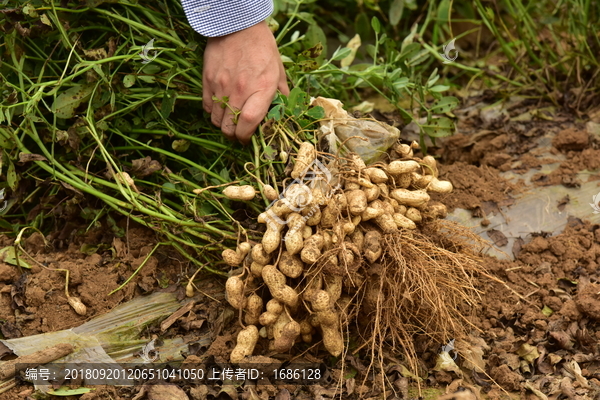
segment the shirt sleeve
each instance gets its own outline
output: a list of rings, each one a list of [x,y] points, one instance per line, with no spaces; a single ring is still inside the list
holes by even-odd
[[[248,28],[261,22],[268,18],[273,11],[273,0],[181,0],[182,6],[189,22],[190,26],[197,32],[204,36],[211,37],[223,36],[232,33]]]

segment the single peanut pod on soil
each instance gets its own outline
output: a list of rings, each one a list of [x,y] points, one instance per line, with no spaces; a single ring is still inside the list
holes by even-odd
[[[303,142],[300,147],[296,158],[294,167],[292,171],[291,176],[293,179],[297,179],[304,175],[309,167],[312,165],[315,160],[317,155],[316,151],[314,147],[311,143],[307,142]]]
[[[303,238],[304,219],[301,215],[296,213],[292,213],[288,218],[288,225],[289,229],[285,236],[285,246],[288,252],[293,255],[301,251],[303,244],[304,239]]]
[[[387,168],[387,172],[392,175],[398,175],[402,174],[409,173],[419,170],[419,164],[415,161],[409,160],[407,161],[393,161],[388,164]]]
[[[384,197],[384,198],[389,196],[389,188],[387,184],[378,184],[379,192],[379,196]]]
[[[448,193],[452,192],[453,188],[452,183],[448,181],[441,181],[436,178],[433,178],[431,182],[427,188],[428,191],[438,193]]]
[[[387,182],[388,178],[386,172],[379,168],[373,167],[369,167],[371,168],[366,168],[364,171],[368,177],[369,177],[371,182],[375,184],[383,183]]]
[[[410,145],[411,149],[418,150],[420,149],[420,145],[417,141],[413,140]]]
[[[262,244],[261,245],[260,243],[255,245],[252,249],[252,257],[253,261],[258,263],[264,265],[268,264],[271,259],[271,255],[264,251]]]
[[[363,191],[365,193],[367,202],[370,202],[377,199],[379,196],[381,191],[379,185],[377,185],[370,188],[364,188]]]
[[[412,229],[410,230],[416,229],[416,223],[405,216],[399,213],[394,213],[393,216],[394,221],[397,227],[399,228]]]
[[[291,349],[296,339],[300,334],[300,324],[295,321],[290,321],[283,327],[281,335],[275,339],[273,346],[273,350],[280,352],[285,352]]]
[[[277,200],[279,196],[276,190],[270,185],[266,184],[267,185],[263,185],[263,192],[265,196],[269,201],[273,201]]]
[[[374,230],[366,232],[364,239],[364,245],[363,250],[365,258],[371,263],[375,262],[382,254],[382,249],[381,245],[382,235],[377,231]]]
[[[239,363],[243,361],[246,356],[250,356],[253,352],[259,337],[259,333],[257,327],[253,325],[249,325],[239,333],[237,337],[237,342],[235,347],[231,353],[230,358],[230,363]]]
[[[406,217],[416,223],[421,222],[422,220],[422,216],[419,210],[413,207],[409,207],[406,212],[405,215]]]
[[[353,190],[346,193],[346,199],[348,200],[348,204],[349,210],[352,215],[358,215],[365,211],[367,207],[367,197],[364,191],[360,190]]]
[[[246,312],[244,316],[244,320],[245,324],[250,325],[257,325],[259,322],[259,318],[262,313],[263,305],[263,301],[261,297],[255,294],[253,294],[248,297],[246,306],[245,308]]]
[[[245,306],[246,300],[243,293],[244,289],[244,282],[237,276],[233,276],[228,278],[225,285],[226,295],[227,300],[232,307],[236,309],[241,309]]]
[[[437,163],[434,157],[428,155],[428,156],[423,157],[422,162],[425,166],[423,169],[424,174],[427,175],[432,175],[436,178],[437,178],[439,173],[438,172]]]
[[[404,189],[395,189],[391,191],[391,197],[397,200],[400,204],[408,206],[417,207],[424,206],[430,199],[430,197],[425,190],[418,190],[412,191]]]
[[[279,270],[286,276],[291,278],[295,278],[299,277],[302,273],[304,269],[304,265],[302,261],[298,256],[290,254],[288,251],[282,251],[280,259],[278,265]]]
[[[79,298],[74,296],[68,296],[67,300],[69,304],[78,315],[82,315],[82,316],[86,315],[87,311],[87,308]]]
[[[223,194],[228,198],[232,200],[236,200],[249,201],[254,198],[256,193],[254,188],[249,185],[237,186],[233,185],[235,186],[230,186],[224,189]]]
[[[298,295],[295,290],[286,284],[285,276],[273,265],[266,265],[263,269],[262,276],[265,283],[268,287],[272,297],[277,300],[292,308],[296,307],[298,303]]]
[[[300,254],[301,260],[308,264],[312,264],[316,262],[321,256],[321,250],[324,244],[324,240],[323,235],[316,234],[304,241],[304,246]]]

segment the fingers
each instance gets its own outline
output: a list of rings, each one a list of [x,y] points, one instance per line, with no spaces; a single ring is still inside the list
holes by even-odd
[[[280,74],[280,78],[278,84],[278,88],[281,93],[287,96],[290,92],[289,88],[287,84],[287,79],[283,63],[279,63]]]
[[[253,94],[247,99],[242,108],[238,120],[237,126],[235,130],[235,136],[241,143],[245,144],[249,143],[250,138],[266,114],[273,98],[273,92],[261,91]]]
[[[203,87],[202,100],[203,108],[207,113],[211,113],[212,111],[213,105],[212,94],[212,90],[208,81],[206,74],[203,74]]]
[[[225,108],[222,121],[220,126],[222,131],[227,137],[232,139],[236,138],[237,125],[239,121],[240,112],[244,104],[244,99],[240,97],[235,97],[230,99],[227,106]]]

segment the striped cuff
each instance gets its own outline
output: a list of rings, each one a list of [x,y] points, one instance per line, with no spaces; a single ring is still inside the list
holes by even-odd
[[[250,27],[259,23],[268,18],[273,11],[273,0],[181,0],[182,5],[190,25],[193,29],[203,36],[212,37],[224,36]]]

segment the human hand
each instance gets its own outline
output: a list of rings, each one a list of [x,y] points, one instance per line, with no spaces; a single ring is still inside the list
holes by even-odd
[[[220,37],[209,38],[204,55],[203,86],[203,109],[211,114],[211,120],[214,125],[220,127],[223,133],[232,140],[236,139],[245,144],[249,142],[250,138],[261,121],[267,113],[269,106],[274,98],[278,89],[285,95],[289,94],[285,72],[274,37],[265,21],[244,30]],[[221,100],[225,97],[228,99],[226,103]]]

